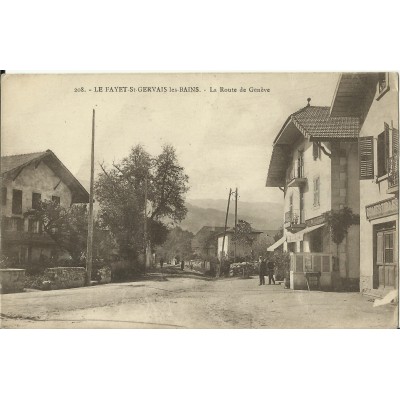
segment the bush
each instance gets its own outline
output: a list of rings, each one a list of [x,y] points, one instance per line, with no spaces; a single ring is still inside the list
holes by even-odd
[[[269,252],[269,253],[266,258],[268,264],[268,261],[273,261],[275,265],[275,276],[276,280],[282,281],[284,278],[289,279],[290,277],[290,256],[288,252]]]

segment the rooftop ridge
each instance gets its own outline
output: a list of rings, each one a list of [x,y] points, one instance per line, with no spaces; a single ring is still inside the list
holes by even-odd
[[[45,150],[43,151],[34,152],[26,153],[20,153],[16,154],[2,155],[1,158],[16,157],[20,156],[35,155],[43,154],[49,151],[50,150]]]

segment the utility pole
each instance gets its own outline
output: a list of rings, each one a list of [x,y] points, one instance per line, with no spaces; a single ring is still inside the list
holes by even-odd
[[[229,192],[227,207],[225,222],[224,229],[224,234],[222,244],[222,250],[220,256],[220,264],[219,269],[217,272],[217,277],[219,277],[221,273],[223,263],[224,253],[225,238],[226,236],[227,225],[229,210],[230,200],[232,192],[232,189],[230,189]]]
[[[93,213],[94,179],[94,152],[95,130],[95,111],[93,108],[92,125],[92,134],[91,157],[91,164],[90,187],[89,207],[88,224],[88,231],[87,246],[86,269],[86,285],[90,287],[91,281],[92,262],[93,242]]]
[[[236,186],[235,195],[235,234],[234,251],[234,262],[236,262],[237,248],[237,215],[238,197],[238,189]]]
[[[147,202],[148,182],[148,175],[146,172],[145,184],[145,188],[144,207],[144,251],[145,273],[146,271],[147,266],[148,268],[148,248],[147,241],[148,243],[147,234]]]

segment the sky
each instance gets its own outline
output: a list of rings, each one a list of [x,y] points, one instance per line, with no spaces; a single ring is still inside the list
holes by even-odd
[[[283,202],[282,192],[277,188],[266,188],[265,183],[274,139],[288,116],[306,105],[309,96],[312,105],[330,106],[339,75],[335,73],[277,73],[182,74],[109,74],[7,75],[2,78],[2,113],[1,126],[2,155],[36,152],[51,149],[79,180],[86,185],[90,175],[90,152],[92,109],[96,110],[96,135],[95,148],[96,174],[100,170],[98,163],[103,162],[108,165],[125,157],[133,145],[142,144],[153,156],[160,152],[163,144],[172,144],[176,148],[179,161],[189,176],[190,189],[186,199],[226,199],[230,188],[238,187],[241,201],[258,202]],[[180,92],[180,87],[196,87],[198,92]],[[147,87],[160,88],[161,92],[143,91]],[[250,88],[263,89],[252,93]],[[127,88],[115,91],[115,87]],[[173,93],[170,88],[179,90]]]

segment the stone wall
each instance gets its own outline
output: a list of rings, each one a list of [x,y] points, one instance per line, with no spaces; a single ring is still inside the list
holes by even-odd
[[[49,268],[45,270],[44,275],[44,280],[48,282],[47,285],[49,289],[64,289],[68,288],[81,287],[85,285],[86,272],[85,268],[81,267],[57,267],[55,268]]]
[[[17,269],[11,268],[9,269],[0,269],[0,293],[8,293],[21,292],[24,290],[25,282],[25,269]]]

